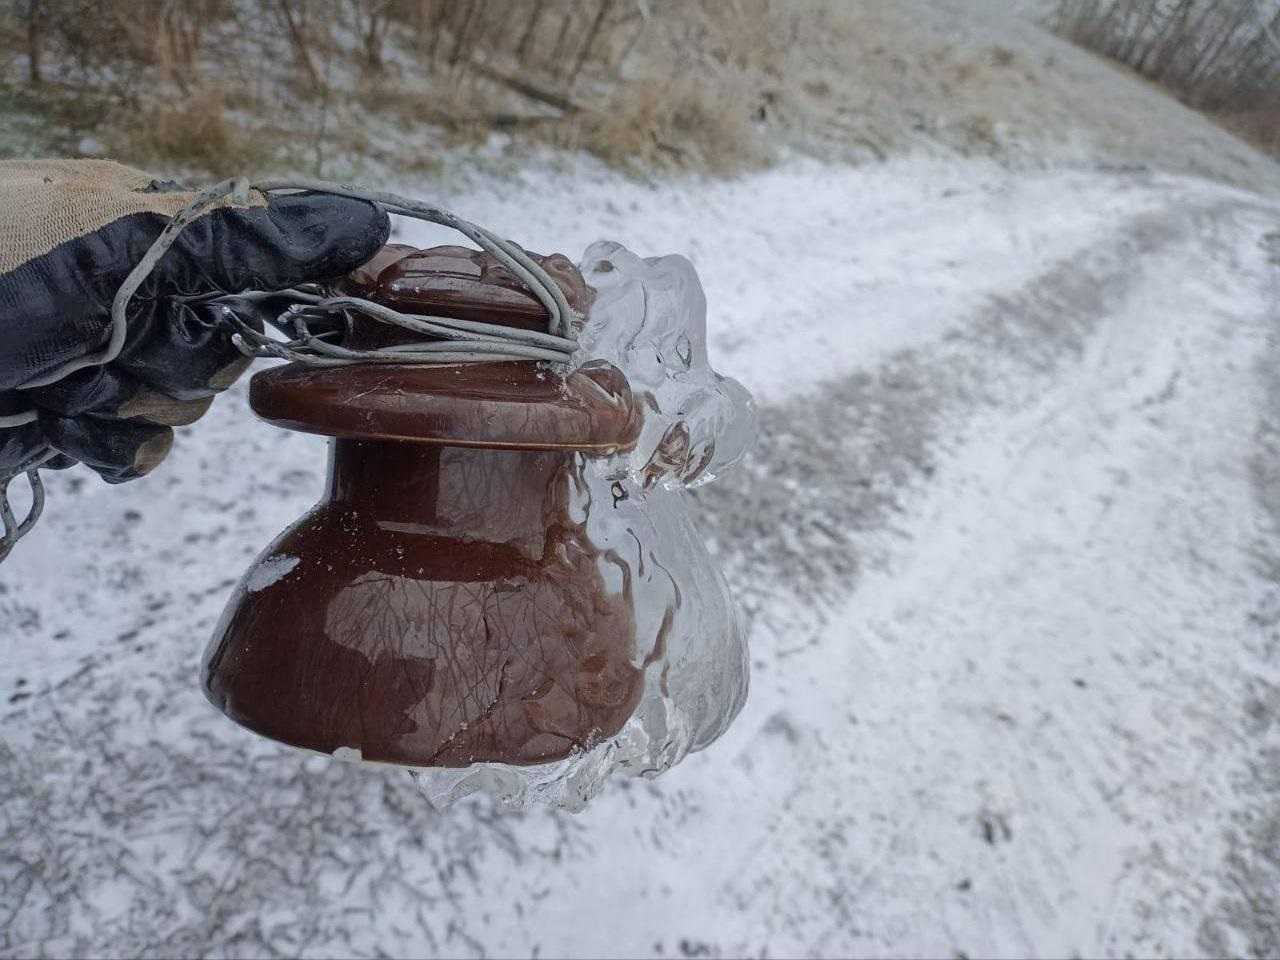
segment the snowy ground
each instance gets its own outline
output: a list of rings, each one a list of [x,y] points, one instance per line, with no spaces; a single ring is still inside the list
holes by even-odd
[[[1280,952],[1280,589],[1280,205],[1205,182],[1121,171],[1012,174],[991,163],[898,161],[862,171],[797,163],[735,183],[638,185],[586,165],[468,186],[449,206],[534,248],[576,251],[603,235],[644,253],[688,252],[707,284],[714,362],[757,392],[765,432],[752,465],[699,493],[707,528],[749,613],[754,667],[752,698],[727,737],[657,781],[618,781],[583,814],[499,812],[481,800],[436,813],[403,775],[310,758],[256,739],[215,714],[197,690],[198,657],[232,583],[250,557],[319,493],[322,443],[254,422],[239,386],[177,444],[171,462],[149,479],[113,490],[80,473],[53,477],[45,522],[0,573],[0,954],[291,955],[1167,955]]]

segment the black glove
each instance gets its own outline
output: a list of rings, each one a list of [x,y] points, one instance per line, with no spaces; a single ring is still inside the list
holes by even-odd
[[[194,422],[251,362],[231,343],[232,326],[221,314],[231,308],[240,321],[259,330],[279,312],[279,305],[238,299],[232,307],[183,299],[215,293],[278,289],[342,276],[370,259],[388,238],[387,214],[366,201],[316,194],[257,197],[254,206],[218,206],[186,227],[129,304],[126,344],[113,362],[76,371],[54,384],[24,389],[24,385],[58,370],[68,361],[99,351],[108,340],[111,303],[120,285],[173,215],[193,197],[146,174],[106,161],[0,161],[0,417],[35,408],[36,422],[0,429],[0,478],[26,465],[39,451],[51,448],[59,454],[43,466],[62,467],[81,461],[112,483],[140,477],[161,461],[173,441],[172,427]]]

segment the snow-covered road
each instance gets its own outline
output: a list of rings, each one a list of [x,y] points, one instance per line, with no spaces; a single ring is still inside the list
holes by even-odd
[[[1137,955],[1280,951],[1280,640],[1280,438],[1280,206],[1205,183],[1128,172],[1013,174],[991,164],[900,161],[861,171],[797,163],[735,182],[639,185],[589,167],[465,185],[448,205],[534,248],[576,251],[603,235],[643,253],[688,252],[707,285],[714,362],[758,393],[765,436],[751,465],[700,492],[703,518],[750,616],[754,677],[750,702],[726,738],[657,781],[618,781],[583,814],[498,812],[481,800],[435,813],[404,776],[305,757],[256,739],[214,714],[196,687],[197,659],[232,583],[250,557],[317,494],[323,462],[320,442],[255,423],[237,386],[151,479],[113,490],[79,474],[53,477],[45,522],[0,572],[0,952],[188,954],[788,955]]]

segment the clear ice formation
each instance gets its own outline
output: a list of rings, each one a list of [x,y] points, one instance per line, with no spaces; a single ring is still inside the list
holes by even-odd
[[[753,402],[743,385],[712,370],[706,349],[706,298],[692,264],[681,255],[642,259],[615,242],[598,241],[587,249],[578,268],[597,294],[580,336],[580,363],[604,359],[623,371],[645,410],[644,430],[632,451],[608,457],[578,457],[573,510],[598,552],[600,573],[611,590],[631,592],[635,618],[634,664],[644,672],[639,705],[618,732],[560,761],[527,766],[481,763],[458,769],[414,770],[421,789],[439,807],[476,792],[485,792],[512,806],[540,803],[580,810],[614,772],[654,777],[720,737],[744,704],[748,686],[747,644],[739,612],[722,574],[693,523],[687,489],[710,482],[748,453],[756,428]]]

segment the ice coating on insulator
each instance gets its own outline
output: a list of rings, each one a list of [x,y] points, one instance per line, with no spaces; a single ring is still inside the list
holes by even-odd
[[[579,359],[607,360],[624,371],[634,392],[650,395],[641,439],[633,450],[616,458],[609,471],[622,467],[642,486],[695,487],[710,481],[743,457],[753,441],[757,423],[750,395],[739,382],[716,373],[709,364],[706,333],[706,298],[692,263],[678,255],[642,259],[616,242],[600,241],[588,247],[578,267],[589,285],[596,289],[596,298],[580,336]]]
[[[600,241],[588,247],[578,267],[596,295],[580,334],[579,363],[604,360],[623,370],[645,414],[639,441],[628,451],[607,456],[576,454],[570,512],[597,552],[600,577],[616,595],[629,597],[634,611],[633,663],[643,672],[643,686],[636,708],[620,730],[559,761],[523,766],[483,762],[459,769],[428,769],[414,772],[425,794],[439,806],[476,792],[488,793],[513,806],[543,803],[579,810],[613,773],[656,776],[721,735],[742,707],[748,690],[747,646],[739,611],[721,572],[695,528],[687,489],[712,481],[746,454],[757,430],[751,397],[741,384],[711,369],[706,343],[706,299],[692,263],[680,256],[641,258],[617,243]]]

